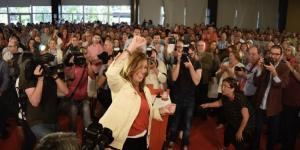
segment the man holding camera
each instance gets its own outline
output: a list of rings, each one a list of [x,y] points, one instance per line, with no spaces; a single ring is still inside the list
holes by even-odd
[[[250,103],[254,106],[254,99],[253,99],[257,88],[254,84],[253,78],[254,78],[255,73],[258,69],[260,57],[259,53],[259,49],[255,46],[254,46],[249,49],[249,53],[248,62],[249,62],[246,66],[245,70],[243,69],[236,71],[236,75],[246,82],[242,90],[244,91],[244,94],[247,98]]]
[[[289,78],[289,70],[286,64],[282,60],[282,56],[283,52],[281,47],[275,44],[271,49],[270,54],[270,58],[264,58],[264,62],[262,59],[259,61],[258,70],[254,78],[254,85],[258,87],[256,95],[256,119],[257,117],[256,124],[256,130],[253,147],[255,149],[259,149],[259,147],[261,132],[264,121],[267,120],[267,126],[269,130],[267,139],[267,143],[266,150],[273,150],[275,144],[278,137],[279,123],[280,113],[282,109],[282,93],[283,89],[287,86]]]
[[[57,90],[62,91],[66,96],[69,91],[64,81],[60,79],[56,73],[52,74],[47,74],[45,69],[49,66],[50,62],[47,64],[42,64],[38,65],[34,68],[31,61],[26,64],[25,71],[28,74],[33,74],[34,76],[29,75],[25,75],[25,82],[18,87],[24,89],[30,103],[31,104],[27,104],[27,121],[31,129],[35,135],[37,139],[39,139],[48,134],[57,131],[57,103],[58,105]],[[43,58],[43,55],[39,56]]]
[[[180,125],[181,123],[183,128],[182,147],[184,150],[188,149],[190,131],[195,103],[195,95],[196,87],[200,82],[202,71],[199,61],[195,61],[194,51],[193,47],[186,46],[182,41],[177,41],[176,46],[176,60],[173,65],[172,72],[172,79],[175,83],[174,84],[174,102],[177,106],[173,120],[172,124],[170,126],[169,143],[169,147],[173,147],[175,141],[177,136]]]
[[[167,72],[165,64],[161,60],[157,58],[158,56],[158,54],[156,50],[151,48],[149,50],[147,49],[146,53],[147,53],[149,64],[149,72],[145,80],[146,84],[153,84],[153,88],[156,89],[163,89],[167,79]]]

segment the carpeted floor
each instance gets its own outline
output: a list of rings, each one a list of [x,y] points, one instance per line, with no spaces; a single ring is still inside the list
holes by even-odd
[[[196,118],[193,122],[193,126],[191,130],[189,150],[220,150],[223,144],[223,137],[224,129],[216,129],[216,124],[214,119],[209,117],[206,121],[202,121]],[[10,121],[10,125],[9,129],[10,133],[9,138],[8,138],[4,140],[0,139],[0,150],[20,150],[21,147],[22,139],[21,129],[17,127],[15,122],[14,121]],[[67,121],[66,118],[60,118],[60,124],[65,127]],[[300,150],[300,138],[297,142],[296,150]],[[266,144],[265,140],[266,138],[264,134],[262,140],[262,145]],[[177,143],[174,148],[174,150],[180,150],[179,146]],[[231,145],[230,150],[234,149]],[[280,146],[278,144],[277,148],[278,150]],[[263,150],[263,146],[261,146],[261,148]],[[79,133],[81,132],[76,132]]]

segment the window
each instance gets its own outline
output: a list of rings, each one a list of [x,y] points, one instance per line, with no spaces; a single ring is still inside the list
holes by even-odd
[[[1,17],[0,22],[1,23],[8,24],[8,15],[6,14],[0,14],[0,19]]]
[[[115,23],[126,22],[130,24],[130,18],[131,20],[130,13],[130,6],[109,6],[109,24]]]
[[[108,7],[106,6],[84,6],[84,10],[85,14],[107,14],[108,12]]]
[[[256,27],[258,30],[260,23],[260,14],[258,10],[257,17],[257,22]]]
[[[7,11],[7,7],[0,7],[0,16],[1,20],[0,18],[0,23],[8,24],[8,18]]]
[[[51,13],[51,6],[32,6],[33,13]]]
[[[51,10],[51,6],[32,6],[33,16],[33,23],[47,22],[51,22],[52,21],[51,12],[52,12]]]
[[[165,13],[164,8],[162,5],[160,12],[160,24],[163,25],[164,23],[165,17]]]
[[[10,13],[31,13],[31,8],[29,7],[8,7],[9,14]]]
[[[0,7],[0,13],[7,13],[7,7]]]
[[[83,13],[83,6],[82,5],[80,6],[81,5],[77,6],[64,6],[63,4],[62,9],[62,13]]]
[[[210,9],[206,8],[205,17],[205,25],[210,24]]]

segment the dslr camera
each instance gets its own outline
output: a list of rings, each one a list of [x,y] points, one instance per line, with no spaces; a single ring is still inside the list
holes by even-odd
[[[190,57],[189,52],[188,54],[189,49],[189,45],[188,44],[184,44],[183,48],[183,52],[181,57],[181,61],[184,63],[189,61]]]
[[[265,57],[264,60],[264,64],[267,65],[273,64],[273,61],[271,57]]]
[[[172,34],[169,38],[169,44],[176,44],[176,40],[174,36]]]
[[[87,127],[87,128],[84,132],[83,140],[83,144],[82,149],[85,150],[94,150],[94,148],[98,147],[99,150],[103,150],[109,146],[113,141],[114,140],[112,131],[108,128],[103,127],[101,124],[95,121]]]
[[[114,49],[113,47],[113,57],[115,57],[120,53],[122,53],[122,51],[119,47],[115,47]]]
[[[155,58],[151,58],[152,53],[152,49],[154,48],[151,47],[147,47],[146,49],[146,53],[148,60],[149,64],[152,65],[156,64],[155,60],[153,59]]]

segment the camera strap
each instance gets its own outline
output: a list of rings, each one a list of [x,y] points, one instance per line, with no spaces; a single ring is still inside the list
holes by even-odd
[[[71,100],[75,94],[75,93],[77,90],[82,80],[86,70],[86,68],[85,66],[80,79],[72,93],[69,97]]]

